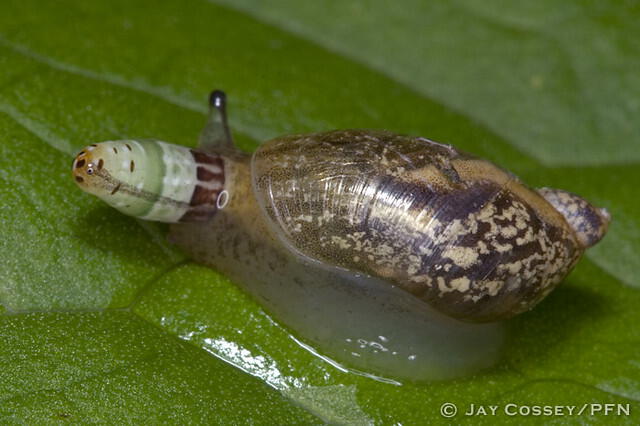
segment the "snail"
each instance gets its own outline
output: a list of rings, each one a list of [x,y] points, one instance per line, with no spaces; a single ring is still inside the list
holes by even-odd
[[[78,186],[126,214],[143,219],[173,223],[169,238],[197,261],[218,270],[243,287],[288,327],[324,352],[359,371],[417,380],[456,377],[496,363],[505,334],[500,322],[535,307],[569,273],[585,250],[605,235],[610,215],[574,194],[559,189],[530,189],[515,176],[490,162],[428,139],[372,130],[343,130],[276,138],[261,145],[252,156],[235,148],[227,121],[225,93],[215,90],[210,96],[210,114],[196,150],[153,140],[110,141],[86,146],[73,161],[73,175]]]

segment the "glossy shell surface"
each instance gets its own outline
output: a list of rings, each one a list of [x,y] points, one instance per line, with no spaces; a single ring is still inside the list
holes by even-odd
[[[379,277],[425,301],[439,311],[462,320],[477,322],[501,320],[530,309],[549,293],[568,273],[584,250],[563,216],[538,193],[528,188],[513,175],[488,162],[427,139],[397,135],[390,132],[348,130],[278,138],[263,144],[255,153],[252,162],[252,176],[255,193],[273,231],[291,249],[308,258],[338,267]]]

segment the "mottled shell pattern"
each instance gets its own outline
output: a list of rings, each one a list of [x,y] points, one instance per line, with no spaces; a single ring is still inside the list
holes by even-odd
[[[402,289],[445,314],[464,321],[483,322],[502,320],[533,308],[568,274],[586,248],[596,243],[605,234],[609,218],[607,212],[566,191],[551,189],[531,190],[515,176],[490,163],[445,145],[417,137],[403,136],[384,131],[350,130],[280,137],[263,144],[250,159],[233,147],[224,112],[224,93],[212,93],[212,116],[202,135],[200,148],[195,150],[155,141],[119,141],[102,143],[85,148],[74,161],[73,172],[78,185],[127,214],[147,219],[169,222],[207,221],[229,202],[231,211],[242,202],[233,192],[243,185],[253,187],[253,210],[240,215],[262,215],[272,234],[293,252],[308,261],[379,278]]]
[[[545,190],[542,195],[524,185],[513,175],[486,161],[461,152],[452,147],[427,140],[380,131],[348,130],[278,138],[261,146],[252,160],[256,194],[274,225],[281,229],[292,248],[311,258],[386,279],[450,316],[467,321],[492,321],[507,318],[530,309],[548,294],[572,268],[586,247],[562,215],[544,197],[557,197],[555,190]],[[596,211],[581,204],[575,212],[581,218],[583,211]]]

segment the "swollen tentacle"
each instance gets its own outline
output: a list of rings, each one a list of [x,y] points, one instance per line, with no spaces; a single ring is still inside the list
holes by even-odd
[[[192,221],[208,220],[216,211],[219,205],[218,198],[224,191],[224,159],[216,154],[199,152],[188,148],[153,140],[127,141],[110,141],[88,146],[78,154],[73,165],[73,174],[78,185],[84,190],[97,196],[123,213],[148,220],[167,222]]]

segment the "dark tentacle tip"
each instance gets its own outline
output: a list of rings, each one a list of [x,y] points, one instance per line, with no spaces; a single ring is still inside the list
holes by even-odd
[[[209,102],[212,107],[219,109],[224,108],[226,104],[226,93],[221,90],[216,90],[212,91],[209,98]]]

